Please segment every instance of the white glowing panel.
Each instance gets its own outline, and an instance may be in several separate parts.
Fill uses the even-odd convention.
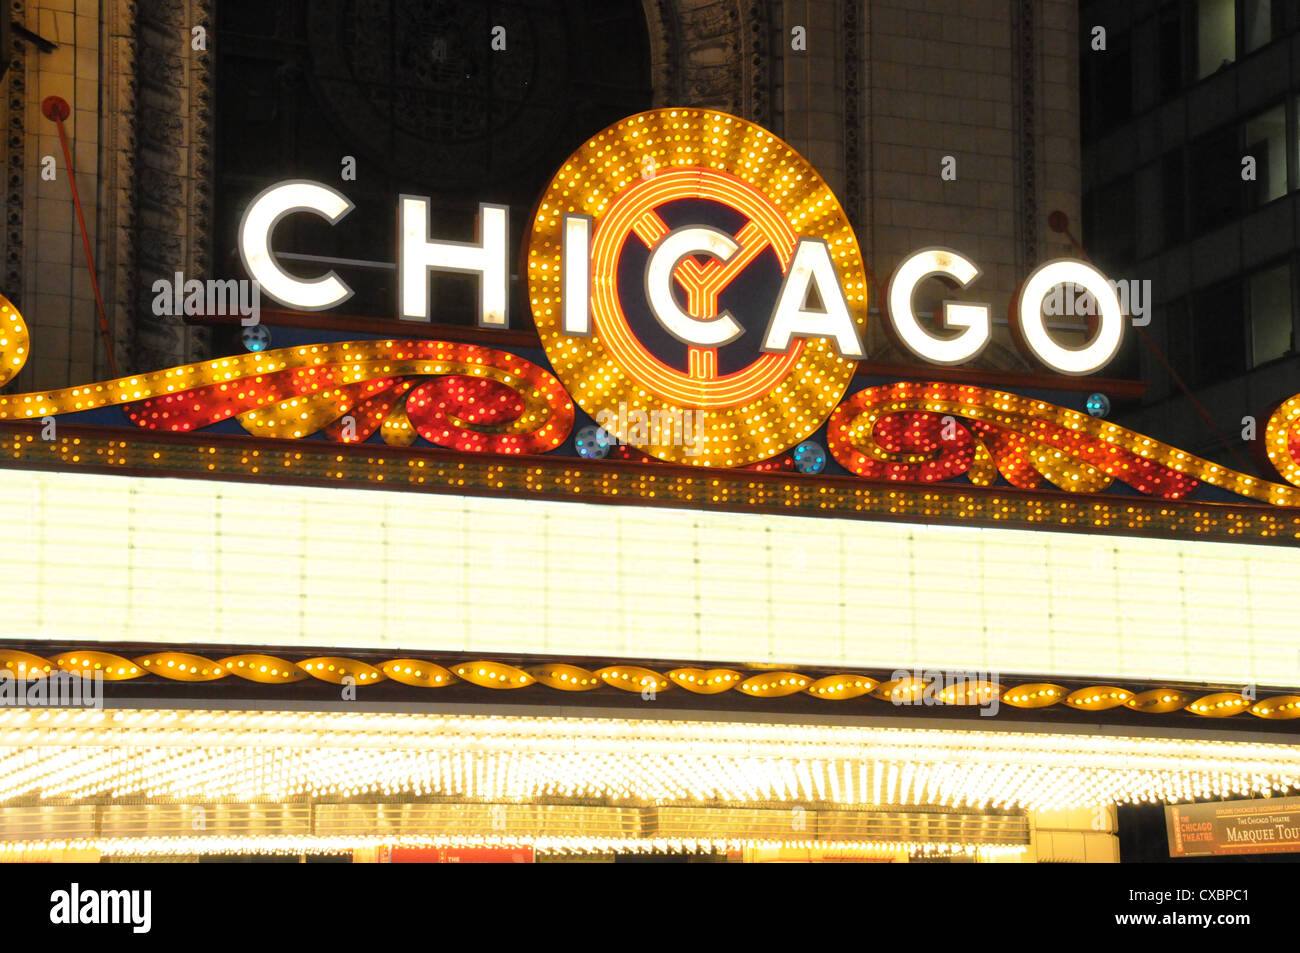
[[[87,640],[659,658],[881,669],[937,667],[1106,679],[1173,679],[1292,687],[1299,684],[1300,550],[1287,547],[648,508],[380,491],[0,470],[0,516],[8,530],[0,588],[6,612],[0,638]]]
[[[589,216],[565,215],[562,253],[564,270],[561,294],[563,305],[563,329],[566,334],[577,336],[590,336],[590,238],[592,220]]]

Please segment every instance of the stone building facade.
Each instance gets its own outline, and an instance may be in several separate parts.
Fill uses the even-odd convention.
[[[1019,281],[1039,262],[1070,254],[1070,247],[1045,224],[1053,209],[1079,216],[1076,2],[1060,0],[643,0],[654,105],[701,105],[736,113],[765,125],[799,149],[825,176],[844,204],[880,286],[905,254],[930,244],[957,248],[983,268],[977,294],[1000,318]],[[211,31],[218,0],[5,0],[13,19],[52,47],[19,34],[13,40],[4,87],[5,228],[2,239],[3,290],[23,311],[33,335],[31,360],[11,387],[25,391],[104,379],[108,371],[56,131],[39,110],[45,96],[60,95],[74,107],[67,129],[118,360],[124,374],[200,359],[212,350],[208,332],[171,317],[155,317],[149,307],[152,281],[182,272],[188,277],[236,277],[212,274],[213,167],[214,48],[194,49],[195,29]],[[1031,369],[1006,343],[1005,323],[994,347],[979,359],[983,365]],[[875,320],[868,344],[873,361],[899,361]],[[54,155],[59,173],[53,182],[40,176],[43,157]],[[945,157],[952,157],[955,179],[941,177]]]

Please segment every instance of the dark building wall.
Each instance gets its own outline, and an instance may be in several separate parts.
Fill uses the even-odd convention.
[[[1148,346],[1139,339],[1131,342],[1130,367],[1151,384],[1143,405],[1121,410],[1121,423],[1238,468],[1255,448],[1242,439],[1243,418],[1254,416],[1261,427],[1273,403],[1300,391],[1300,360],[1296,356],[1297,251],[1300,247],[1300,171],[1297,167],[1297,94],[1300,90],[1300,6],[1273,0],[1190,0],[1178,2],[1091,0],[1080,5],[1080,36],[1085,245],[1111,277],[1150,280],[1153,302]],[[1204,422],[1155,351],[1156,348],[1209,412],[1216,427]],[[1095,29],[1105,28],[1106,49],[1094,49]],[[1253,165],[1254,180],[1242,176],[1247,158]]]

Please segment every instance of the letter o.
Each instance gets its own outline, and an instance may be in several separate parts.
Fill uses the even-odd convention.
[[[1077,376],[1091,374],[1106,366],[1116,355],[1122,343],[1126,318],[1114,288],[1100,271],[1088,263],[1072,259],[1058,259],[1039,266],[1024,282],[1016,305],[1012,310],[1012,322],[1018,341],[1034,357],[1058,373]],[[1085,288],[1097,300],[1099,325],[1097,332],[1086,345],[1076,348],[1060,344],[1050,335],[1043,317],[1043,303],[1052,289],[1061,284],[1073,284]]]

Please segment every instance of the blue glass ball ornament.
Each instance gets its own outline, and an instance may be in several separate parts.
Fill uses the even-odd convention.
[[[579,429],[575,437],[575,448],[580,456],[589,459],[601,459],[607,456],[610,448],[615,443],[615,438],[602,428],[594,425],[588,425]]]
[[[246,349],[251,352],[261,352],[266,350],[270,347],[271,339],[271,331],[261,323],[242,328],[241,340]]]
[[[1085,406],[1088,413],[1093,416],[1103,418],[1109,415],[1111,405],[1109,400],[1103,393],[1093,393],[1086,400]]]
[[[806,440],[797,445],[793,454],[795,468],[801,473],[808,474],[814,474],[822,472],[827,462],[826,451],[818,442],[811,440]]]

